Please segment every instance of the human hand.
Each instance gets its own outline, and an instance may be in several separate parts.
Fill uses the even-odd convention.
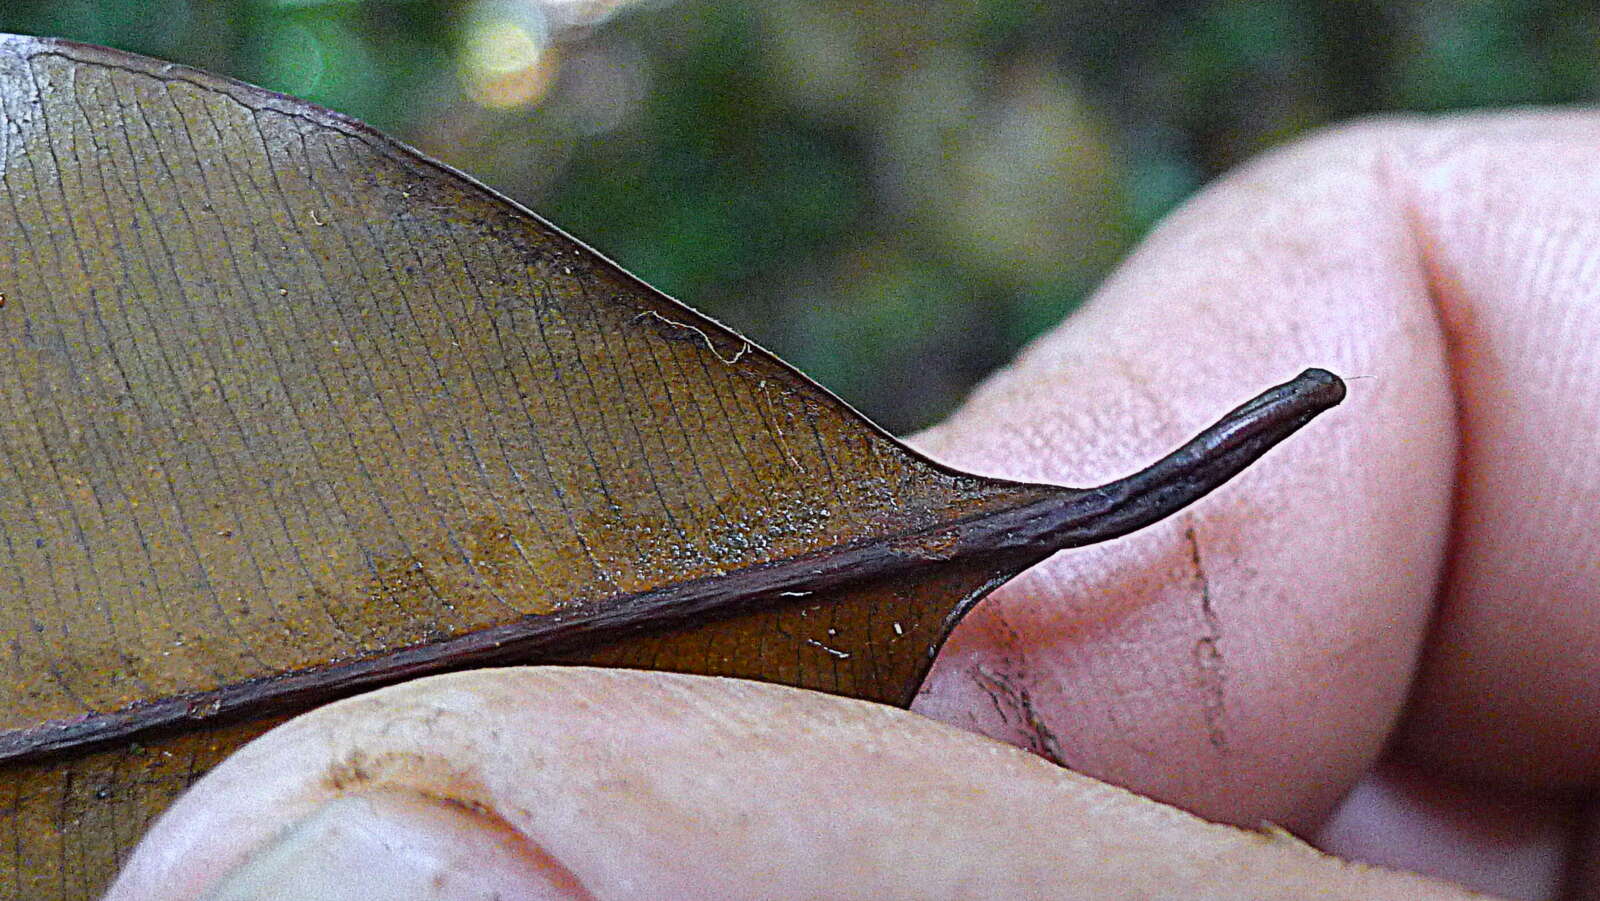
[[[949,422],[918,438],[929,454],[977,472],[1086,485],[1127,473],[1257,388],[1314,364],[1353,377],[1347,403],[1189,512],[1113,544],[1062,554],[994,594],[953,635],[915,708],[922,713],[1033,748],[1076,769],[1228,823],[1279,823],[1330,847],[1528,897],[1549,896],[1567,866],[1593,854],[1576,845],[1583,793],[1600,770],[1600,526],[1596,526],[1600,307],[1590,286],[1600,253],[1600,116],[1543,114],[1374,124],[1339,131],[1276,153],[1207,191],[1162,226],[1086,308],[987,384]],[[1451,887],[1320,858],[1283,835],[1217,827],[915,714],[755,683],[615,671],[522,668],[431,678],[328,706],[254,742],[200,783],[149,835],[110,896],[119,899],[298,897],[676,897],[1213,896],[1455,897]]]

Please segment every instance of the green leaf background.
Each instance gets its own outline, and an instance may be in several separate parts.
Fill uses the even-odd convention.
[[[761,341],[893,430],[907,431],[937,420],[981,375],[1072,309],[1161,215],[1228,166],[1316,127],[1367,113],[1593,100],[1600,85],[1600,10],[1582,2],[1328,2],[1199,0],[924,0],[915,4],[870,0],[635,0],[9,0],[0,6],[0,31],[63,36],[184,62],[314,100],[386,130],[526,203],[648,280]]]

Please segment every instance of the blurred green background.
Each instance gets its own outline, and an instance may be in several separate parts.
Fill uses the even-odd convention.
[[[1600,12],[1587,2],[1315,2],[1219,0],[923,0],[919,3],[696,0],[0,0],[0,30],[63,36],[181,61],[310,99],[370,122],[519,199],[659,287],[756,338],[893,430],[916,429],[950,410],[975,380],[1075,306],[1159,217],[1223,169],[1318,125],[1374,111],[1591,100],[1600,88]]]

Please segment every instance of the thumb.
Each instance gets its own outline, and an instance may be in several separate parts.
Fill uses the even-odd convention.
[[[1418,877],[1338,862],[1290,839],[1221,827],[1053,766],[1020,750],[893,708],[775,686],[724,679],[579,668],[527,668],[442,675],[337,703],[296,719],[249,745],[196,785],[153,829],[111,891],[113,901],[283,898],[611,898],[634,897],[800,898],[1059,897],[1454,898],[1454,889]]]

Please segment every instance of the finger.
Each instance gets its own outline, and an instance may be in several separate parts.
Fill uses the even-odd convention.
[[[1456,523],[1440,617],[1401,743],[1406,756],[1476,778],[1517,782],[1537,792],[1592,787],[1600,770],[1600,455],[1600,206],[1600,116],[1587,113],[1473,119],[1433,135],[1413,148],[1412,206],[1449,343],[1460,406],[1462,449]]]
[[[1347,797],[1314,839],[1318,847],[1340,856],[1441,877],[1499,897],[1534,900],[1560,897],[1568,875],[1568,862],[1575,845],[1576,812],[1571,804],[1555,799],[1536,797],[1505,786],[1459,783],[1439,773],[1391,762],[1370,773]]]
[[[1079,770],[1219,819],[1248,825],[1267,820],[1309,830],[1373,762],[1399,713],[1432,607],[1449,521],[1456,430],[1446,350],[1392,150],[1427,131],[1420,125],[1394,124],[1346,129],[1272,155],[1203,193],[1165,223],[1083,309],[976,392],[964,409],[920,439],[922,448],[958,466],[1017,478],[1084,485],[1127,474],[1196,431],[1210,416],[1311,365],[1351,377],[1348,399],[1231,483],[1181,516],[1110,545],[1060,555],[998,592],[961,624],[942,653],[915,709],[1048,754]]]
[[[719,679],[570,668],[486,671],[427,679],[342,702],[300,718],[246,747],[199,783],[150,832],[109,896],[117,901],[279,897],[307,886],[330,898],[441,897],[439,885],[516,897],[794,897],[885,898],[1041,896],[1071,897],[1451,898],[1459,893],[1417,877],[1342,864],[1289,840],[1216,826],[1047,764],[1031,755],[899,710],[774,686]]]

